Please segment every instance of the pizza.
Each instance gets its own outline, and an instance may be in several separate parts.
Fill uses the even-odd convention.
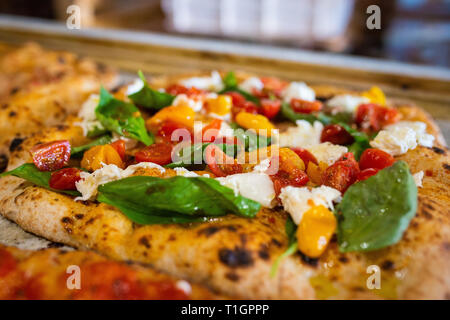
[[[22,250],[10,247],[0,246],[0,300],[7,299],[54,300],[89,300],[93,299],[110,300],[128,300],[143,299],[148,300],[215,299],[219,297],[206,289],[183,280],[173,278],[142,266],[113,261],[92,252],[86,251],[65,250],[55,248],[36,251]]]
[[[140,71],[135,82],[110,90],[103,86],[81,103],[77,116],[68,116],[56,127],[44,126],[16,145],[10,155],[7,170],[0,177],[0,213],[31,233],[83,250],[91,250],[115,260],[141,263],[158,271],[208,287],[221,294],[244,299],[448,299],[450,286],[449,255],[449,187],[450,159],[439,129],[428,114],[416,106],[400,104],[388,99],[380,88],[375,87],[359,92],[230,71],[147,78]]]

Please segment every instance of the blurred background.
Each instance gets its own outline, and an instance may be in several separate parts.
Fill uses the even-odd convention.
[[[12,14],[64,21],[69,17],[65,9],[71,4],[77,4],[81,9],[81,28],[95,27],[127,29],[175,34],[190,37],[203,37],[219,39],[231,39],[245,42],[270,44],[275,46],[344,53],[362,56],[376,57],[406,62],[450,68],[450,0],[133,0],[44,0],[36,1],[14,0],[0,0],[0,13]],[[366,21],[369,16],[366,12],[367,7],[374,4],[381,8],[381,29],[369,30],[366,26]]]

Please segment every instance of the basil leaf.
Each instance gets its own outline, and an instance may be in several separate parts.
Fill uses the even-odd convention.
[[[100,101],[95,111],[97,118],[105,128],[120,135],[130,138],[132,138],[142,142],[146,145],[151,145],[154,141],[153,136],[149,135],[146,129],[144,120],[140,114],[139,110],[135,105],[114,98],[108,91],[101,87],[100,92]]]
[[[74,196],[78,196],[81,194],[77,191],[67,190],[59,190],[50,188],[49,183],[51,176],[51,172],[45,171],[41,171],[32,163],[26,163],[10,171],[0,174],[0,178],[11,175],[18,177],[28,181],[40,187],[42,187],[55,192],[63,193]]]
[[[259,99],[250,93],[243,90],[238,87],[238,83],[234,73],[233,71],[227,73],[223,80],[224,88],[218,93],[235,92],[236,92],[242,95],[247,100],[253,102],[258,105],[260,104],[260,103]]]
[[[163,108],[172,104],[172,103],[175,98],[175,96],[164,92],[160,92],[149,87],[147,82],[141,70],[137,73],[142,81],[143,81],[144,85],[139,91],[127,96],[132,100],[135,105],[141,106],[146,108],[158,110]]]
[[[341,252],[360,251],[368,251],[383,248],[397,243],[408,226],[410,221],[415,215],[417,207],[417,187],[406,163],[402,161],[398,161],[391,166],[380,171],[375,175],[365,180],[352,185],[346,192],[341,203],[337,206],[338,216],[338,241]]]
[[[271,142],[271,137],[266,137],[261,135],[257,135],[256,132],[252,132],[251,130],[245,130],[235,123],[229,124],[234,130],[234,136],[238,138],[245,146],[245,151],[251,151],[269,146],[270,146]]]
[[[355,141],[349,146],[349,151],[354,153],[356,160],[358,161],[360,157],[364,150],[371,147],[369,141],[370,141],[368,136],[364,133],[352,128],[351,126],[345,123],[341,122],[334,122],[337,124],[341,126],[353,137]]]
[[[259,203],[235,194],[233,190],[222,185],[214,179],[202,177],[194,177],[190,178],[179,176],[168,178],[162,178],[146,176],[134,176],[104,184],[99,187],[98,201],[106,203],[118,208],[131,220],[138,223],[171,223],[175,221],[185,222],[204,221],[205,217],[216,217],[232,213],[247,218],[254,218],[261,207]]]
[[[288,216],[285,226],[285,231],[288,238],[288,247],[285,252],[284,252],[278,257],[277,258],[272,266],[271,270],[270,275],[272,278],[275,276],[279,266],[282,260],[298,251],[298,245],[296,237],[296,233],[297,227],[290,216]]]
[[[78,157],[85,151],[95,146],[109,144],[112,140],[111,136],[109,135],[104,135],[87,144],[81,146],[75,147],[72,148],[71,155],[73,157]]]

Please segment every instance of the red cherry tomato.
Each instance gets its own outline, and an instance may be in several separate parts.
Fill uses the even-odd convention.
[[[304,162],[306,169],[308,166],[309,162],[311,162],[317,165],[318,165],[318,162],[315,156],[307,150],[302,148],[291,148],[302,160]]]
[[[125,152],[126,150],[125,141],[121,139],[118,140],[110,144],[118,153],[122,160],[125,160]]]
[[[258,106],[254,103],[245,99],[245,97],[240,94],[236,92],[227,92],[226,94],[230,96],[231,96],[233,105],[232,110],[233,117],[239,113],[240,112],[246,112],[254,114],[258,114],[259,110]]]
[[[61,190],[75,190],[76,188],[75,183],[81,180],[80,174],[81,170],[74,168],[65,168],[58,171],[52,173],[49,182],[49,186],[54,189]]]
[[[357,176],[356,182],[357,181],[361,181],[365,180],[370,177],[376,174],[380,169],[374,168],[369,168],[362,170]]]
[[[364,151],[361,155],[359,165],[362,170],[370,168],[383,169],[392,165],[396,160],[389,154],[379,149],[375,149],[369,148]]]
[[[322,184],[329,186],[338,190],[343,193],[355,182],[360,171],[358,164],[354,158],[353,154],[349,152],[345,154],[337,161],[332,165],[328,167],[322,176]]]
[[[321,110],[323,105],[320,101],[313,101],[313,102],[305,100],[299,99],[293,98],[290,103],[291,107],[295,112],[300,113],[304,113],[308,114],[314,112],[320,111]]]
[[[263,115],[270,119],[274,118],[277,115],[281,108],[281,102],[280,100],[262,99],[261,102],[262,111]]]
[[[341,126],[336,124],[331,124],[326,126],[325,126],[322,132],[321,137],[321,142],[330,142],[333,144],[345,145],[350,144],[354,141],[353,137]]]
[[[235,162],[235,160],[228,156],[221,150],[215,145],[211,144],[205,150],[205,159],[208,166],[211,171],[214,175],[218,177],[222,177],[233,174],[242,173],[243,169],[242,165]]]
[[[202,129],[202,141],[205,142],[214,142],[218,136],[219,134],[219,130],[221,126],[222,122],[222,120],[218,119],[214,119],[206,126]]]
[[[172,95],[186,94],[188,97],[205,93],[205,91],[198,89],[194,87],[188,88],[184,86],[177,84],[173,84],[166,88],[166,92]]]
[[[392,108],[384,107],[374,104],[363,104],[358,107],[355,118],[355,122],[362,128],[366,130],[373,131],[379,131],[383,126],[394,123],[398,121],[400,116],[397,110]]]
[[[287,171],[280,170],[274,175],[270,176],[273,182],[276,196],[277,196],[281,193],[281,189],[287,186],[291,186],[298,187],[304,186],[309,180],[307,174],[303,171],[299,169],[295,169],[288,173]]]
[[[165,141],[170,142],[179,142],[183,140],[183,136],[190,136],[192,142],[193,138],[193,135],[191,131],[182,125],[179,124],[175,122],[168,120],[170,121],[165,121],[160,127],[157,133],[158,136],[162,137]],[[175,130],[186,130],[185,134],[181,135],[180,135],[177,140],[174,136],[175,141],[172,141],[172,135]]]
[[[0,248],[0,278],[2,278],[15,269],[17,264],[15,259],[11,253],[4,249]]]
[[[142,149],[135,154],[135,158],[137,163],[144,162],[152,162],[161,165],[165,165],[171,163],[171,159],[172,145],[168,143],[156,143]]]
[[[34,146],[30,151],[33,158],[33,162],[40,171],[54,171],[60,169],[68,164],[70,158],[71,148],[70,144],[68,140],[58,140],[60,141],[55,141],[41,144]]]
[[[264,89],[272,93],[278,97],[280,97],[283,90],[287,85],[288,84],[287,82],[275,77],[261,77],[260,79],[261,81],[264,85]]]

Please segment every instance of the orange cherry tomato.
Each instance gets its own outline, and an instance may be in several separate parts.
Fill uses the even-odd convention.
[[[4,277],[5,276],[15,269],[17,264],[15,259],[11,253],[4,249],[0,248],[0,278]]]
[[[30,151],[33,158],[33,162],[40,171],[54,171],[60,169],[68,164],[70,158],[71,148],[70,144],[68,140],[60,140],[56,141],[40,144],[33,147]]]
[[[202,141],[205,142],[214,142],[218,136],[219,135],[219,131],[222,123],[222,120],[218,119],[213,119],[211,122],[202,129]]]
[[[359,165],[361,170],[368,169],[368,168],[383,169],[392,165],[396,160],[389,154],[379,149],[370,148],[365,150],[362,154],[360,158]]]
[[[275,117],[277,115],[281,108],[281,102],[280,100],[262,99],[261,102],[262,112],[267,118],[271,119]]]
[[[300,113],[304,113],[308,114],[314,112],[320,111],[322,109],[323,105],[320,101],[310,101],[299,99],[293,98],[290,103],[291,107],[295,112]]]
[[[118,140],[110,144],[117,152],[122,160],[124,161],[125,159],[125,152],[126,150],[125,141],[121,139]]]
[[[224,177],[228,175],[235,174],[243,172],[243,168],[241,164],[236,163],[236,161],[227,155],[214,144],[211,144],[206,147],[205,152],[205,159],[206,163],[213,174],[218,177]]]
[[[155,163],[161,165],[165,165],[171,163],[171,159],[172,145],[168,143],[156,143],[139,150],[135,155],[136,162],[150,162]]]
[[[61,190],[75,190],[76,188],[75,183],[81,179],[80,174],[81,170],[74,168],[65,168],[58,171],[52,173],[49,182],[49,186],[54,189]]]
[[[184,86],[177,84],[173,84],[166,88],[166,92],[172,95],[186,94],[188,97],[196,95],[204,94],[206,92],[205,91],[198,89],[194,87],[188,88]]]
[[[322,132],[321,137],[321,142],[330,142],[333,144],[344,145],[351,144],[354,140],[354,139],[342,126],[335,124],[331,124],[326,126],[325,126]]]
[[[310,152],[307,150],[303,148],[291,148],[291,150],[295,152],[303,161],[307,169],[309,162],[311,162],[317,165],[318,165],[318,161],[314,155]]]
[[[358,173],[357,177],[356,182],[365,180],[370,177],[376,174],[381,169],[373,168],[367,168]]]

